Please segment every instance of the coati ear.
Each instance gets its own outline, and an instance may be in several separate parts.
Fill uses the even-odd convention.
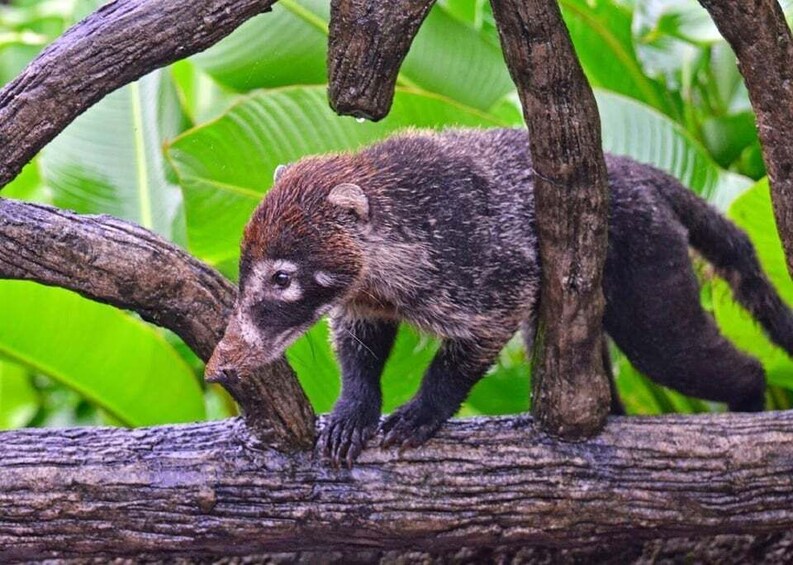
[[[369,217],[369,205],[367,196],[358,185],[350,183],[343,183],[334,187],[328,196],[328,201],[333,204],[352,211],[363,221],[368,221]]]
[[[281,164],[276,167],[276,168],[273,175],[273,182],[277,182],[283,173],[287,168],[287,165]]]

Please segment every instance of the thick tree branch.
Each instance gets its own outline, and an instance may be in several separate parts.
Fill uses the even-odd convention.
[[[576,545],[597,537],[615,543],[649,538],[778,531],[793,528],[793,412],[750,415],[681,416],[614,419],[599,437],[581,444],[555,442],[533,428],[528,418],[453,421],[423,448],[404,452],[367,449],[354,470],[333,470],[304,454],[289,456],[256,448],[240,421],[130,430],[114,429],[21,430],[0,435],[0,561],[147,554],[161,558],[179,555],[217,556],[263,552],[408,548],[438,552],[468,546]]]
[[[330,34],[328,54],[329,86],[328,90],[331,107],[339,114],[363,117],[376,121],[386,116],[392,104],[395,86],[400,67],[421,24],[436,0],[394,0],[387,2],[373,2],[369,0],[331,0]]]
[[[83,216],[50,207],[0,199],[0,278],[29,280],[73,290],[89,298],[139,313],[143,318],[177,333],[202,359],[207,360],[222,336],[236,297],[236,289],[217,272],[149,231],[129,223],[107,216]],[[268,444],[290,449],[310,447],[313,443],[314,423],[313,412],[293,372],[284,359],[258,372],[224,384],[242,407],[249,423],[260,438]]]
[[[530,147],[535,174],[535,197],[542,275],[540,318],[533,377],[533,406],[538,422],[552,433],[572,439],[592,435],[602,426],[609,408],[609,387],[601,358],[601,327],[604,305],[601,283],[607,243],[607,191],[606,168],[601,146],[600,123],[594,96],[576,56],[556,0],[491,0],[506,61],[519,93],[530,134]]]
[[[0,277],[35,281],[43,284],[71,289],[89,298],[139,313],[144,319],[176,332],[201,359],[207,359],[222,336],[228,316],[234,304],[236,291],[233,285],[212,269],[145,229],[109,216],[83,216],[51,207],[0,199]]]
[[[217,42],[253,16],[270,9],[275,0],[117,0],[104,6],[70,29],[40,54],[19,76],[0,91],[0,188],[11,181],[28,161],[76,117],[107,94],[155,69],[203,50]]]
[[[776,0],[735,1],[731,0],[700,0],[701,4],[707,9],[720,32],[735,51],[756,117],[759,136],[770,181],[776,223],[785,249],[788,271],[793,277],[793,40],[783,12]]]

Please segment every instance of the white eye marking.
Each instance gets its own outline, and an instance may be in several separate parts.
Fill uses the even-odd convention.
[[[294,263],[290,261],[283,259],[278,259],[271,261],[265,261],[261,263],[262,266],[267,267],[270,272],[283,271],[289,274],[292,274],[298,270],[298,266]]]
[[[276,296],[277,298],[287,302],[294,302],[299,300],[302,298],[303,294],[302,290],[298,281],[296,280],[292,280],[290,285],[285,289],[280,291]]]
[[[329,287],[333,285],[335,280],[333,276],[328,273],[324,271],[317,271],[314,276],[315,279],[318,284],[324,287]]]
[[[333,304],[325,304],[316,309],[314,314],[314,318],[317,319],[321,318],[323,316],[329,312],[333,308]]]
[[[250,346],[255,347],[260,347],[265,343],[260,329],[249,316],[241,312],[238,312],[237,317],[240,330],[240,334],[245,342]]]

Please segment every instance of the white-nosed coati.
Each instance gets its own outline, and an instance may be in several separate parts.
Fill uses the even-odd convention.
[[[457,410],[512,335],[522,326],[531,343],[540,279],[534,213],[533,178],[526,131],[502,130],[451,130],[440,133],[408,131],[356,153],[307,158],[284,169],[248,223],[242,245],[239,300],[224,358],[212,364],[220,372],[271,361],[324,314],[329,312],[343,379],[342,394],[317,445],[334,461],[352,463],[376,428],[381,410],[380,375],[393,343],[398,323],[403,321],[443,339],[415,397],[388,417],[383,426],[386,445],[420,446]],[[605,330],[639,370],[662,384],[692,396],[727,403],[732,410],[755,411],[763,408],[765,383],[762,365],[727,342],[702,306],[687,247],[691,244],[731,283],[736,297],[761,323],[771,338],[788,352],[793,352],[793,317],[762,272],[747,236],[668,174],[626,158],[607,156],[610,188],[609,244],[604,276]]]

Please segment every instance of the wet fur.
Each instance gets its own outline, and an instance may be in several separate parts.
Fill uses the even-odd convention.
[[[392,346],[398,322],[407,322],[444,340],[414,399],[391,415],[384,424],[385,444],[420,445],[450,418],[511,336],[522,326],[533,336],[540,276],[534,213],[532,173],[526,132],[514,130],[451,130],[440,133],[406,132],[354,154],[309,158],[285,169],[246,229],[241,267],[242,295],[258,261],[273,257],[294,262],[307,272],[328,274],[329,287],[303,280],[304,299],[291,310],[259,312],[259,324],[304,325],[323,304],[332,303],[331,319],[336,350],[342,367],[343,390],[319,445],[336,462],[354,460],[375,428],[381,409],[380,374]],[[765,384],[762,366],[722,338],[710,316],[702,310],[687,247],[696,247],[734,287],[737,299],[750,310],[779,345],[793,352],[793,318],[762,272],[746,235],[666,174],[626,158],[607,156],[611,192],[609,242],[604,278],[606,331],[640,371],[657,381],[691,396],[725,402],[734,410],[762,410]],[[332,189],[345,182],[360,186],[367,198],[366,211],[328,200]]]

